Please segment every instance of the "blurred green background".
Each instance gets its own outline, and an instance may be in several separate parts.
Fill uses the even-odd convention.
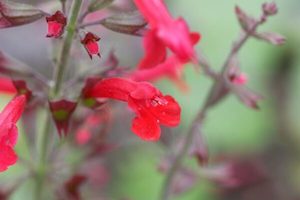
[[[234,96],[230,96],[211,110],[206,118],[203,131],[208,145],[211,161],[222,155],[228,155],[236,157],[258,156],[267,154],[275,157],[274,165],[281,164],[279,169],[268,168],[271,174],[283,173],[284,181],[277,177],[273,180],[280,183],[279,188],[289,187],[292,192],[288,197],[284,194],[273,199],[298,199],[300,191],[300,163],[299,154],[293,155],[294,150],[299,153],[300,139],[300,75],[300,54],[299,50],[300,38],[300,0],[276,0],[280,12],[276,16],[270,17],[268,22],[258,30],[276,32],[286,35],[287,43],[279,48],[261,41],[250,39],[242,49],[239,55],[242,70],[249,75],[249,87],[263,95],[264,99],[259,103],[260,111],[254,111],[241,104]],[[234,13],[234,6],[238,5],[251,15],[258,17],[261,12],[261,4],[265,2],[261,0],[228,0],[224,1],[216,0],[170,0],[166,2],[173,16],[183,16],[187,21],[192,31],[199,31],[202,35],[202,40],[196,48],[202,51],[215,70],[219,70],[229,51],[233,40],[238,37],[240,28]],[[106,191],[114,199],[125,197],[134,200],[154,200],[158,199],[164,176],[157,171],[157,167],[164,153],[164,149],[160,143],[136,142],[110,154],[113,172],[112,179]],[[183,93],[171,82],[167,80],[158,81],[157,85],[163,92],[173,95],[179,102],[182,107],[182,121],[181,126],[173,131],[174,137],[184,135],[192,120],[207,94],[212,82],[209,78],[205,77],[203,73],[195,73],[192,66],[187,66],[185,72],[185,78],[190,88],[189,93]],[[215,200],[224,198],[217,195],[215,191],[216,186],[201,179],[191,190],[172,199],[185,200]],[[102,47],[107,54],[109,45],[116,49],[116,53],[120,58],[120,63],[133,66],[143,50],[139,40],[130,47],[137,48],[136,55],[128,56],[123,55],[122,47],[116,46],[117,41],[121,41],[132,36],[123,36],[119,34],[112,34],[111,39],[106,39],[115,41],[110,44],[104,42]],[[23,172],[17,166],[0,175],[1,184],[12,175]],[[31,191],[24,185],[12,199],[31,199],[23,197]],[[25,151],[21,139],[17,146],[17,151],[20,153]],[[9,98],[2,94],[0,102],[2,108]],[[282,139],[282,135],[287,135],[288,140]],[[245,196],[236,199],[247,199]],[[123,42],[124,46],[129,42]],[[1,45],[1,49],[6,50]]]

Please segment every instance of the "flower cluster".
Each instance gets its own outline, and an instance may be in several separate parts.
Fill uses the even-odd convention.
[[[96,112],[89,115],[79,127],[77,137],[78,143],[83,144],[89,140],[95,125],[101,124],[102,117],[97,115],[99,107],[106,103],[109,98],[126,102],[131,109],[136,115],[133,120],[131,128],[133,132],[143,140],[156,141],[160,138],[161,132],[160,125],[175,127],[180,123],[181,107],[171,95],[163,95],[154,85],[143,81],[166,75],[172,78],[180,78],[180,70],[184,64],[191,61],[198,62],[194,46],[200,38],[200,34],[191,32],[183,18],[173,19],[167,9],[162,0],[147,1],[143,0],[135,0],[134,2],[139,12],[129,17],[137,19],[125,23],[117,17],[109,17],[101,22],[103,26],[114,31],[129,34],[135,34],[148,23],[150,28],[146,30],[144,37],[145,56],[141,60],[136,71],[126,78],[124,74],[119,74],[115,68],[102,75],[93,77],[83,77],[86,81],[78,100],[70,101],[65,96],[58,100],[56,95],[52,96],[44,93],[49,87],[38,74],[27,67],[11,68],[16,62],[5,54],[1,55],[0,70],[6,75],[15,75],[10,78],[1,78],[1,91],[14,95],[17,94],[22,96],[17,97],[6,107],[1,115],[1,163],[1,171],[5,170],[8,166],[16,162],[16,156],[12,149],[16,142],[16,129],[15,124],[20,116],[27,100],[32,109],[45,105],[43,101],[48,98],[48,107],[60,137],[67,136],[74,113],[83,105]],[[71,20],[67,18],[64,11],[57,11],[51,15],[47,14],[42,11],[22,5],[19,12],[25,12],[22,24],[31,23],[36,18],[45,17],[48,26],[47,37],[57,39],[70,37],[65,32],[74,31],[80,35],[80,41],[91,59],[95,55],[100,56],[100,51],[98,43],[100,37],[90,31],[86,31],[82,24],[84,17],[77,19],[78,27],[72,27]],[[1,10],[5,7],[6,11],[11,10],[5,15],[9,21],[18,14],[13,12],[13,5],[5,1],[2,6]],[[32,77],[43,81],[41,85],[28,80],[26,76]],[[108,78],[114,70],[117,77]],[[89,8],[96,9],[97,4],[92,4]],[[173,53],[169,57],[167,54],[168,49]],[[13,24],[7,25],[3,24],[4,27],[9,27]],[[11,111],[13,118],[8,117]]]

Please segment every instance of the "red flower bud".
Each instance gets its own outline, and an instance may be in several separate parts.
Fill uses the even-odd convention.
[[[51,110],[54,121],[58,130],[59,135],[61,138],[62,134],[62,133],[66,136],[68,132],[69,122],[70,118],[76,107],[77,103],[65,100],[58,100],[60,101],[50,102],[49,101],[50,110]]]
[[[58,38],[63,34],[65,26],[66,26],[67,22],[67,20],[63,13],[59,11],[57,11],[54,15],[47,17],[46,16],[46,20],[48,24],[48,30],[47,37],[51,37]]]
[[[87,52],[91,59],[92,59],[92,55],[99,55],[97,56],[101,57],[99,51],[99,46],[97,42],[98,41],[100,40],[100,37],[96,36],[96,35],[90,32],[88,32],[88,34],[87,32],[85,36],[81,41],[81,42],[84,46]]]

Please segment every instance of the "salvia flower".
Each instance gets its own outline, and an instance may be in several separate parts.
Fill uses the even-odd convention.
[[[18,135],[18,131],[16,125],[17,122],[19,118],[20,118],[25,106],[26,98],[24,95],[17,97],[10,101],[0,114],[0,172],[4,171],[10,166],[16,163],[17,159],[17,155],[15,153],[13,149],[16,143]]]
[[[63,133],[66,136],[68,132],[69,122],[71,116],[75,109],[77,105],[77,103],[66,100],[58,100],[60,101],[49,102],[49,106],[56,126],[60,137],[61,137]]]
[[[101,38],[96,35],[90,32],[89,32],[87,33],[86,33],[84,37],[81,41],[81,42],[84,46],[90,58],[92,59],[93,54],[94,55],[99,55],[97,56],[101,57],[99,51],[99,46],[97,42],[100,40],[100,39]]]
[[[60,11],[56,11],[56,13],[50,16],[46,17],[46,19],[48,26],[48,32],[46,36],[49,37],[59,38],[64,32],[64,29],[67,23],[67,19],[64,14]]]
[[[192,37],[196,35],[200,38],[200,34],[190,32],[187,24],[183,18],[173,19],[163,2],[163,0],[151,0],[153,1],[145,0],[134,0],[137,7],[142,14],[149,23],[150,27],[150,31],[153,35],[159,42],[153,43],[152,46],[157,44],[159,46],[151,49],[156,49],[163,46],[167,47],[177,55],[180,59],[185,60],[189,60],[196,61],[196,54],[193,47],[194,46]],[[163,57],[163,53],[162,55],[158,57]]]
[[[0,92],[2,93],[11,94],[15,94],[17,93],[16,88],[15,88],[13,83],[11,79],[4,77],[0,77],[0,81],[1,83],[0,88]]]
[[[150,141],[155,141],[159,139],[161,131],[159,124],[168,126],[173,127],[178,125],[180,121],[180,117],[181,109],[177,102],[174,99],[174,98],[168,95],[164,96],[159,90],[149,83],[145,82],[136,82],[128,79],[122,78],[106,78],[98,82],[93,88],[90,93],[91,97],[109,98],[127,102],[129,107],[135,112],[137,116],[133,119],[132,126],[132,131],[142,139]]]
[[[151,68],[139,69],[130,74],[130,78],[136,81],[155,81],[163,77],[166,77],[172,80],[178,87],[184,91],[187,89],[186,83],[185,82],[181,80],[181,76],[185,63],[180,60],[176,56],[172,55],[163,62]]]

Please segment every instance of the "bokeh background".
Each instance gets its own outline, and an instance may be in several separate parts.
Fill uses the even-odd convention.
[[[263,164],[268,177],[268,181],[228,192],[220,192],[220,186],[206,180],[200,180],[189,190],[172,199],[184,200],[253,199],[281,199],[288,200],[300,199],[300,106],[299,102],[300,98],[300,5],[299,0],[276,0],[280,12],[270,20],[258,30],[278,32],[286,36],[287,40],[285,45],[276,47],[261,41],[250,39],[242,49],[239,55],[242,70],[248,74],[249,80],[248,86],[261,94],[265,98],[259,103],[260,111],[254,111],[241,104],[234,96],[230,96],[210,110],[204,124],[203,132],[208,146],[210,159],[208,165],[213,165],[214,161],[221,157],[226,157],[233,159],[259,160]],[[111,171],[111,177],[104,190],[107,195],[113,199],[119,199],[125,197],[134,200],[157,200],[165,177],[156,169],[167,151],[161,143],[148,143],[139,141],[130,131],[130,119],[127,120],[129,112],[117,112],[113,126],[110,133],[113,139],[124,141],[120,150],[116,150],[107,156],[106,161]],[[215,70],[219,70],[230,49],[233,40],[237,38],[240,28],[234,13],[234,6],[238,5],[250,14],[259,17],[263,0],[228,0],[224,1],[216,0],[165,0],[173,16],[184,16],[192,31],[199,31],[202,35],[202,40],[196,48],[201,50]],[[46,30],[46,23],[41,20],[32,24],[0,31],[0,49],[33,67],[50,78],[53,68],[51,62],[51,41],[45,38]],[[162,80],[155,83],[163,92],[173,95],[179,102],[182,107],[182,122],[180,127],[171,130],[165,129],[163,134],[171,134],[173,138],[181,137],[185,133],[197,111],[200,107],[211,85],[212,81],[202,73],[195,73],[193,66],[187,66],[184,75],[185,79],[189,86],[189,91],[184,93],[168,80]],[[133,36],[123,35],[102,29],[94,28],[101,36],[101,46],[103,58],[113,48],[122,66],[135,66],[143,54],[141,39]],[[28,179],[28,183],[21,187],[10,199],[31,199],[31,181]],[[23,172],[22,167],[17,165],[4,173],[0,174],[0,181],[1,185]],[[21,138],[17,146],[17,153],[29,154],[24,148],[24,141],[20,132]],[[0,100],[1,109],[8,101],[9,96],[1,93]],[[99,61],[95,60],[85,62],[87,68]],[[119,109],[126,109],[121,105],[117,105]],[[191,165],[197,165],[192,161],[187,162]]]

